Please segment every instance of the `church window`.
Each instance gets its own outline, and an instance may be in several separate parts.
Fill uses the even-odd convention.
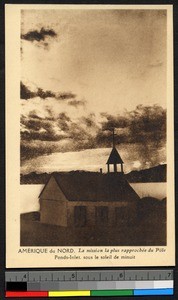
[[[108,207],[106,206],[99,206],[97,207],[96,208],[96,221],[98,224],[102,224],[103,225],[108,223]]]

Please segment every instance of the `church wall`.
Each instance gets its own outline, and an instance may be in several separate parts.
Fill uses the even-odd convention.
[[[75,222],[74,211],[76,206],[85,206],[86,208],[86,220],[87,218],[86,226],[95,226],[100,224],[96,220],[96,211],[97,207],[108,207],[108,217],[107,226],[112,226],[121,225],[121,217],[120,220],[116,220],[116,209],[119,208],[123,209],[124,208],[127,212],[128,210],[128,223],[133,223],[135,216],[136,212],[136,208],[135,203],[121,202],[94,202],[70,201],[72,202],[68,202],[67,214],[68,222],[68,226],[75,226]],[[127,221],[125,218],[124,222],[127,223]]]
[[[133,202],[129,207],[130,207],[129,216],[129,223],[131,224],[136,222],[137,220],[137,207],[138,203],[136,206]]]
[[[86,207],[86,217],[87,221],[86,226],[94,226],[95,224],[95,206],[88,204],[81,202],[74,202],[71,206],[71,202],[68,203],[67,216],[68,222],[68,226],[75,226],[75,215],[74,211],[76,206],[82,206]]]
[[[67,203],[63,201],[56,201],[44,199],[41,199],[40,202],[40,221],[43,223],[53,225],[57,225],[66,227],[67,225]]]
[[[46,185],[40,196],[40,199],[57,200],[62,201],[67,201],[66,197],[65,196],[58,185],[54,177],[52,176]]]
[[[115,222],[115,210],[116,206],[112,206],[111,208],[110,206],[109,215],[109,224],[107,225],[112,226],[116,225],[115,224],[114,220]]]
[[[95,226],[120,226],[124,223],[125,224],[130,224],[134,223],[136,216],[136,207],[134,203],[122,202],[85,202],[79,201],[73,202],[75,201],[62,201],[56,200],[40,199],[40,218],[42,223],[67,227],[76,226],[75,213],[75,207],[79,206],[86,207],[86,227]],[[97,207],[108,207],[108,218],[106,222],[102,224],[99,220],[97,222]],[[119,209],[120,215],[118,212]]]
[[[67,226],[80,226],[77,223],[76,211],[78,211],[74,208],[78,206],[86,208],[82,211],[82,215],[86,213],[86,219],[85,226],[119,226],[123,224],[123,218],[126,225],[127,220],[129,224],[133,224],[136,216],[136,202],[118,201],[119,202],[113,201],[107,202],[103,201],[97,202],[92,201],[88,202],[84,201],[68,201],[58,185],[54,177],[51,177],[45,188],[40,196],[40,208],[41,222],[43,223],[57,225],[66,227]],[[108,207],[107,212],[105,211],[106,215],[104,220],[98,220],[98,212],[101,211],[102,207]],[[121,208],[121,216],[119,216],[118,210],[116,214],[117,209]],[[101,207],[101,209],[98,208]]]
[[[89,207],[94,206],[92,207],[101,206],[118,207],[127,206],[128,204],[128,202],[124,201],[117,202],[115,201],[111,202],[103,201],[93,202],[95,201],[68,201],[68,205],[69,207],[78,206],[78,205],[81,206],[85,206]],[[129,204],[130,206],[130,203]]]

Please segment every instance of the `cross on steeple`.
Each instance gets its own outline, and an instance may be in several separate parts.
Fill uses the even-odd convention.
[[[117,173],[117,164],[120,164],[121,166],[121,173],[123,173],[123,162],[115,146],[115,138],[114,127],[113,130],[112,134],[113,142],[113,147],[109,157],[106,164],[108,165],[108,173],[110,173],[110,165],[113,165],[114,169],[114,173]]]
[[[113,149],[115,146],[115,135],[114,130],[115,130],[113,126],[113,135],[112,133],[113,141]]]

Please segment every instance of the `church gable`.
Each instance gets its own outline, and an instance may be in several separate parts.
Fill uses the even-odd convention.
[[[66,197],[59,186],[54,177],[55,176],[51,176],[49,180],[42,191],[39,197],[41,199],[52,200],[67,201],[67,199]]]

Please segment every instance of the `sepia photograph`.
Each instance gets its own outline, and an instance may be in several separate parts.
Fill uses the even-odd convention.
[[[69,9],[60,11],[21,10],[21,84],[20,88],[21,104],[21,207],[21,246],[68,245],[84,246],[95,245],[166,245],[166,87],[166,44],[167,12],[163,10],[85,10],[79,9],[74,11]]]
[[[173,143],[173,110],[171,50],[171,10],[164,6],[118,6],[71,6],[55,5],[47,7],[34,5],[20,8],[18,16],[19,32],[18,115],[16,119],[19,139],[17,144],[19,168],[16,179],[19,184],[19,202],[16,221],[19,225],[19,247],[76,247],[109,246],[124,247],[166,247],[170,245],[168,233],[172,227],[169,222],[172,217],[174,181],[170,182],[174,160]]]

